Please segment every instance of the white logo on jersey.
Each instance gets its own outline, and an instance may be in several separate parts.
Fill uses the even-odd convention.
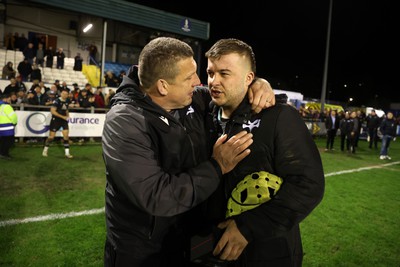
[[[194,113],[194,110],[192,106],[191,105],[188,109],[187,113],[185,114],[188,115],[192,113]]]
[[[160,116],[159,118],[168,125],[169,125],[169,123],[168,119],[163,116]]]
[[[243,124],[242,127],[243,129],[248,128],[249,128],[250,132],[251,132],[253,128],[258,128],[260,124],[261,119],[260,121],[260,119],[256,119],[254,122],[250,122],[250,120],[247,124]]]

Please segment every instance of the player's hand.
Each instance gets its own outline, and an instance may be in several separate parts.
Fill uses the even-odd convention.
[[[223,174],[224,174],[230,171],[243,159],[250,154],[250,149],[247,148],[253,143],[252,134],[245,131],[243,131],[233,136],[228,140],[226,141],[228,135],[223,135],[218,139],[214,145],[213,150],[213,158],[217,161],[221,168]]]
[[[248,93],[249,102],[252,104],[252,110],[257,113],[258,113],[263,109],[274,106],[276,102],[275,95],[272,88],[267,80],[261,78],[257,78],[250,86]]]
[[[229,219],[223,222],[218,225],[218,228],[225,229],[223,234],[217,244],[213,252],[213,256],[218,256],[222,260],[232,261],[233,260],[237,260],[249,242],[246,239],[241,233],[237,227],[236,223],[233,219]]]

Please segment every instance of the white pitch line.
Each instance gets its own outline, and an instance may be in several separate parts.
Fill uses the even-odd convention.
[[[358,172],[373,169],[385,167],[393,165],[400,164],[400,161],[395,161],[397,162],[393,162],[385,164],[378,165],[366,167],[364,167],[356,169],[347,170],[341,171],[325,174],[325,177],[332,176],[349,173]]]
[[[62,213],[45,215],[43,216],[34,217],[22,219],[13,219],[4,221],[0,221],[0,227],[4,227],[6,226],[26,223],[33,222],[44,221],[74,217],[103,213],[105,211],[104,207],[102,208],[89,210],[77,212]],[[343,174],[363,171],[390,166],[393,165],[400,164],[400,161],[398,161],[389,163],[367,167],[364,167],[356,169],[345,170],[343,171],[329,173],[325,174],[325,177],[333,176]]]
[[[103,213],[105,209],[103,208],[89,210],[77,212],[62,213],[45,215],[43,216],[34,217],[22,219],[13,219],[4,221],[0,221],[0,227],[19,224],[34,222],[53,220],[74,217]]]

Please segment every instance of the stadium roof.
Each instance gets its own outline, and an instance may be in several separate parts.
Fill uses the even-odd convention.
[[[121,0],[67,0],[31,0],[31,2],[64,9],[67,10],[114,20],[140,26],[191,37],[204,40],[208,40],[209,38],[210,23],[194,19],[171,13],[156,9]]]

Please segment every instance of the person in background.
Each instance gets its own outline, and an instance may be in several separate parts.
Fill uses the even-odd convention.
[[[20,75],[22,83],[23,82],[25,82],[29,80],[29,77],[32,72],[32,66],[29,61],[28,58],[24,58],[24,60],[19,63],[17,67],[17,69]]]
[[[115,91],[114,90],[110,88],[108,91],[108,93],[106,94],[104,102],[105,102],[105,106],[106,108],[110,108],[111,107],[110,103],[111,105],[111,101],[114,95],[115,95]]]
[[[123,78],[126,74],[126,71],[125,70],[121,70],[117,79],[118,81],[118,86],[122,83],[123,79]]]
[[[32,70],[30,76],[30,81],[32,81],[32,82],[36,80],[39,82],[42,81],[42,75],[41,70],[35,62],[32,66]]]
[[[371,150],[373,145],[375,149],[377,149],[378,139],[379,141],[378,133],[378,129],[380,125],[380,119],[377,115],[375,110],[373,108],[370,113],[366,118],[367,123],[369,147]]]
[[[11,78],[10,80],[10,84],[7,85],[4,89],[3,93],[6,94],[17,93],[19,90],[20,89],[18,83],[17,85],[17,81],[16,78]]]
[[[103,88],[102,86],[98,86],[92,97],[94,98],[94,103],[96,108],[105,108],[105,104],[104,100],[105,100],[103,93]]]
[[[332,150],[333,150],[333,147],[334,141],[336,137],[337,131],[339,128],[339,124],[340,122],[336,112],[336,110],[331,110],[330,113],[325,119],[325,123],[327,134],[327,138],[325,151]]]
[[[11,78],[15,78],[16,72],[13,67],[13,63],[10,61],[8,61],[6,65],[5,64],[2,70],[2,79],[6,79],[10,80]]]
[[[118,85],[118,78],[116,77],[115,76],[113,72],[111,71],[107,71],[105,77],[105,84],[109,87],[117,87]]]
[[[322,163],[318,149],[310,133],[296,109],[287,104],[280,103],[257,114],[252,112],[246,96],[248,86],[253,82],[256,72],[256,60],[252,48],[243,41],[235,39],[220,39],[204,54],[208,60],[207,72],[208,76],[208,86],[212,99],[213,129],[209,132],[216,135],[214,139],[226,134],[228,138],[244,130],[253,134],[253,143],[249,146],[252,152],[229,172],[223,175],[220,186],[207,201],[207,215],[216,228],[216,245],[212,255],[225,262],[223,266],[245,266],[249,267],[262,266],[302,266],[303,252],[299,224],[312,212],[321,201],[324,195],[325,181]],[[251,208],[245,204],[257,204]],[[264,185],[269,182],[269,186]]]
[[[64,69],[64,65],[65,57],[66,57],[63,51],[63,47],[62,49],[61,46],[55,54],[56,58],[57,56],[56,67],[58,69]]]
[[[340,132],[340,148],[343,152],[346,145],[346,150],[349,151],[350,149],[350,145],[349,140],[347,137],[349,134],[349,124],[350,116],[349,112],[346,111],[343,118],[341,118],[339,126]]]
[[[230,139],[221,138],[213,145],[207,140],[205,121],[207,117],[210,96],[205,87],[195,87],[200,84],[193,50],[189,45],[175,38],[161,37],[152,40],[143,48],[139,56],[139,67],[132,66],[112,99],[111,108],[107,114],[102,136],[103,156],[107,174],[106,197],[106,223],[107,229],[104,260],[104,266],[142,266],[146,267],[171,266],[188,266],[185,255],[189,252],[184,227],[190,226],[183,223],[181,216],[206,199],[216,188],[222,173],[227,173],[238,162],[248,155],[247,147],[251,142],[251,136],[243,131]],[[252,99],[256,109],[265,107],[265,97],[258,96]],[[260,83],[256,83],[252,86],[260,88]],[[139,82],[135,79],[138,72]]]
[[[43,157],[48,157],[48,152],[49,148],[55,137],[57,131],[61,129],[63,137],[63,143],[65,152],[65,156],[67,159],[71,159],[74,157],[70,154],[69,133],[69,127],[68,123],[69,117],[69,112],[68,108],[69,108],[70,101],[68,97],[69,93],[67,89],[63,89],[60,96],[54,100],[52,106],[50,110],[52,116],[49,128],[49,137],[45,141],[44,148],[42,154]]]
[[[75,57],[74,58],[74,65],[73,70],[78,71],[82,71],[83,63],[83,58],[82,58],[80,53],[77,53]]]
[[[2,94],[0,101],[0,159],[4,159],[8,160],[11,159],[10,150],[14,144],[15,134],[15,126],[17,125],[18,121],[17,115],[14,110],[10,103],[11,103],[11,99],[9,94]]]
[[[55,101],[58,96],[57,89],[56,85],[52,84],[50,90],[49,89],[43,98],[44,105],[48,106],[52,106],[54,101]]]
[[[36,51],[36,59],[35,64],[38,66],[43,67],[44,65],[45,52],[43,48],[43,44],[42,43],[38,43],[38,49]]]
[[[358,143],[360,138],[361,132],[364,126],[365,121],[365,117],[366,117],[364,112],[360,110],[357,110],[356,113],[356,118],[358,121],[358,131],[355,136],[355,147],[358,147]]]
[[[52,46],[48,46],[50,47],[46,50],[45,54],[46,60],[46,67],[51,68],[53,67],[53,63],[55,54],[53,50],[53,47]]]
[[[357,112],[356,111],[352,111],[350,114],[349,131],[348,140],[349,138],[350,148],[350,152],[354,154],[355,152],[356,154],[356,145],[357,135],[359,132],[359,126],[360,128],[359,122],[360,122],[357,116]]]
[[[34,59],[36,56],[36,52],[34,46],[35,45],[31,42],[29,42],[27,46],[24,48],[23,52],[24,58],[26,58],[30,65],[33,65],[34,63]]]
[[[395,119],[393,113],[389,111],[386,116],[382,121],[380,125],[380,130],[382,134],[382,141],[380,153],[380,159],[382,160],[386,159],[391,160],[391,158],[388,154],[389,149],[391,141],[396,139],[396,134],[397,124]]]

